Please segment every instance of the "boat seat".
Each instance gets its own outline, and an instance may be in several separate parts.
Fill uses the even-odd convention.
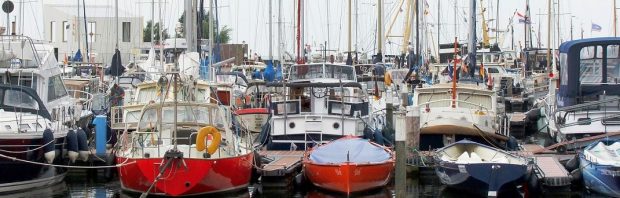
[[[459,163],[469,163],[469,156],[468,152],[464,152],[457,158],[456,162]]]
[[[500,163],[509,163],[508,157],[507,159],[505,156],[499,156],[497,157],[493,157],[495,158],[491,159],[491,162]]]
[[[483,161],[481,157],[477,154],[477,153],[474,152],[470,153],[470,163],[478,163]]]

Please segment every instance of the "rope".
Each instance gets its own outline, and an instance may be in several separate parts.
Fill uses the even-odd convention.
[[[36,148],[22,151],[12,151],[1,149],[0,148],[0,152],[9,153],[17,154],[30,152],[38,150],[54,142],[54,140],[52,140],[47,143],[40,146]]]
[[[48,166],[60,168],[69,168],[86,169],[90,169],[111,168],[115,168],[124,166],[136,163],[135,161],[127,163],[126,163],[129,159],[130,158],[126,158],[122,163],[114,165],[104,166],[80,166],[62,165],[50,164],[25,160],[1,154],[0,153],[0,157],[3,158],[15,161],[17,161],[32,164],[44,166]]]

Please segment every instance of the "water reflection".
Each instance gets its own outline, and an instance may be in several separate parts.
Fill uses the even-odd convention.
[[[43,197],[65,198],[68,197],[101,198],[115,198],[120,197],[124,198],[139,197],[139,194],[128,193],[121,190],[119,180],[115,180],[108,182],[85,179],[89,177],[83,176],[68,176],[66,182],[60,183],[50,187],[31,190],[26,192],[0,195],[0,197],[22,198]],[[288,197],[299,198],[328,198],[347,197],[345,195],[324,190],[309,185],[295,188],[277,187],[264,188],[259,185],[254,185],[243,191],[209,196],[210,197],[251,198],[265,198],[269,197],[282,198]],[[461,191],[448,188],[442,185],[437,177],[433,174],[425,174],[408,177],[406,184],[406,193],[405,197],[421,197],[425,198],[438,197],[452,198],[473,197],[477,195],[465,194]],[[604,196],[588,192],[581,187],[576,187],[571,191],[547,191],[533,197],[603,197]],[[387,187],[352,195],[348,197],[373,198],[389,198],[396,197],[394,187],[394,182],[391,182]],[[502,197],[521,197],[522,195],[518,193],[513,193],[502,195]]]

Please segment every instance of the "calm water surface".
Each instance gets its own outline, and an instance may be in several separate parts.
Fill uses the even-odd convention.
[[[139,195],[134,194],[128,194],[120,190],[120,184],[117,179],[109,182],[99,180],[87,179],[86,174],[79,174],[71,173],[66,177],[66,182],[47,188],[35,189],[31,191],[21,193],[2,195],[0,197],[30,198],[37,197],[72,198],[76,197],[95,198],[138,197]],[[342,197],[343,195],[336,194],[317,189],[311,186],[302,187],[292,190],[284,190],[281,188],[271,189],[263,188],[258,185],[250,186],[247,191],[230,194],[220,195],[216,197],[247,198],[265,198],[269,197],[282,198],[288,197],[303,198],[323,198]],[[466,194],[453,189],[447,188],[440,183],[438,178],[432,174],[424,174],[420,176],[410,177],[407,180],[407,197],[439,197],[454,198],[475,197],[475,195]],[[551,190],[535,197],[604,197],[599,195],[589,193],[579,188],[577,188],[570,192],[559,190]],[[392,182],[388,187],[357,195],[351,197],[376,198],[388,198],[395,197],[394,192],[394,185]],[[516,193],[507,197],[522,197]]]

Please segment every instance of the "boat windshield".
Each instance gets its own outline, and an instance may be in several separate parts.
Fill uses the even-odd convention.
[[[20,108],[25,108],[35,110],[39,110],[39,107],[37,101],[32,97],[25,92],[17,90],[13,90],[9,89],[4,92],[4,95],[2,105],[4,106]]]
[[[212,106],[181,105],[177,106],[177,123],[195,123],[203,125],[224,126],[224,120],[219,108]],[[142,116],[140,120],[139,127],[141,129],[157,127],[159,119],[158,112],[160,110],[159,106],[154,107],[143,110]],[[161,121],[165,128],[171,127],[174,123],[174,106],[164,106],[161,112],[162,117]]]
[[[327,78],[340,79],[345,81],[349,80],[351,81],[355,81],[355,71],[352,66],[342,65],[332,65],[328,64],[324,65],[320,64],[314,65],[295,65],[291,67],[289,78],[291,80],[315,79],[320,78]]]

